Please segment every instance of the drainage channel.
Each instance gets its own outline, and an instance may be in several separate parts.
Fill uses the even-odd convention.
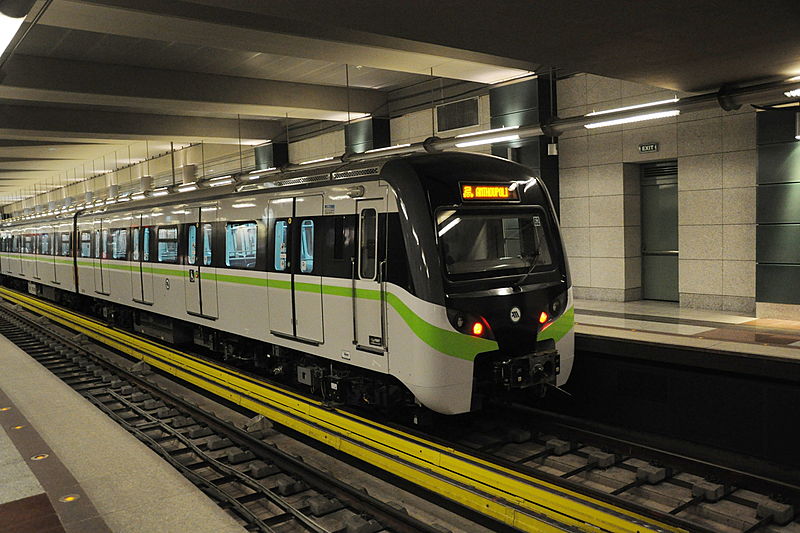
[[[420,532],[441,533],[442,529],[414,518],[402,508],[385,503],[288,453],[261,440],[271,431],[267,424],[256,422],[244,430],[230,424],[199,407],[147,381],[148,366],[137,364],[134,373],[91,351],[80,336],[69,340],[49,330],[46,319],[31,319],[0,307],[0,333],[23,350],[166,460],[249,531],[337,533]]]

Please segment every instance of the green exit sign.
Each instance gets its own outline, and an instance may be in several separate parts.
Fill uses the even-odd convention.
[[[647,143],[643,144],[639,144],[639,152],[642,153],[658,152],[659,150],[659,143]]]

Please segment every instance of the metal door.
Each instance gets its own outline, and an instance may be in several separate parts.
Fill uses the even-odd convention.
[[[380,220],[386,212],[387,201],[385,195],[384,198],[359,200],[356,207],[358,218],[358,244],[357,257],[353,265],[352,292],[354,340],[357,349],[383,354],[387,348],[386,335],[385,263],[386,237],[385,232],[386,224]]]
[[[290,198],[281,198],[268,201],[268,220],[271,225],[270,232],[272,236],[273,257],[268,274],[268,295],[269,325],[271,333],[283,336],[294,336],[294,310],[292,284],[292,248],[291,229],[293,224],[294,200]]]
[[[641,181],[642,281],[642,298],[647,299],[670,301],[679,301],[678,284],[678,210],[677,165],[673,162],[642,165]]]
[[[217,282],[215,269],[212,265],[212,249],[213,223],[216,219],[216,206],[197,207],[188,209],[184,219],[186,226],[185,238],[187,242],[187,249],[184,280],[185,286],[186,310],[190,314],[211,318],[218,318]]]

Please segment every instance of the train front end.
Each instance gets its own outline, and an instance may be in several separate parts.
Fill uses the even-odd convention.
[[[555,211],[545,186],[529,169],[499,158],[474,156],[472,160],[455,156],[449,165],[433,165],[418,169],[427,190],[435,231],[448,320],[453,328],[464,335],[494,341],[496,349],[475,354],[473,364],[472,410],[479,409],[484,400],[511,394],[540,397],[550,388],[563,385],[569,376],[574,356],[574,315],[569,271]]]

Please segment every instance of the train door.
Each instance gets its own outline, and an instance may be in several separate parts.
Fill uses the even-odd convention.
[[[272,225],[273,247],[273,263],[268,270],[268,292],[269,326],[272,333],[285,336],[294,336],[294,309],[292,285],[291,234],[291,228],[293,224],[294,206],[294,199],[287,198],[269,200],[269,221]]]
[[[61,282],[59,278],[58,258],[62,253],[61,236],[62,234],[58,231],[60,226],[54,225],[53,228],[51,248],[52,276],[52,282],[55,284],[60,284]]]
[[[34,234],[32,237],[32,277],[37,280],[41,279],[39,272],[39,263],[38,256],[40,253],[40,248],[41,234]]]
[[[215,269],[212,265],[212,248],[213,224],[216,219],[217,206],[201,208],[189,208],[184,220],[187,225],[185,235],[187,246],[184,282],[185,282],[185,297],[187,313],[212,318],[218,318],[217,282]]]
[[[151,244],[153,229],[148,226],[149,215],[135,215],[133,221],[135,225],[131,229],[132,265],[131,272],[132,298],[136,303],[153,304],[153,292],[152,269],[150,261]]]
[[[269,204],[269,220],[272,225],[273,247],[273,262],[268,272],[269,286],[268,292],[270,331],[275,334],[295,337],[301,340],[318,344],[323,342],[322,280],[319,261],[315,259],[319,245],[315,228],[322,213],[323,202],[321,194],[301,197],[271,200]]]
[[[386,224],[380,222],[382,214],[386,213],[387,200],[385,196],[378,199],[366,199],[357,201],[356,209],[358,216],[358,256],[353,273],[353,318],[356,347],[360,350],[383,354],[386,350],[385,299],[385,234],[379,238],[379,231],[385,231]]]
[[[292,241],[295,245],[294,263],[291,268],[293,276],[292,290],[294,294],[295,336],[318,343],[323,343],[323,318],[321,265],[319,260],[315,261],[316,251],[319,247],[315,237],[318,233],[314,230],[323,212],[323,200],[321,194],[296,198],[294,204],[294,222],[292,226]]]
[[[56,249],[57,245],[55,229],[56,225],[48,228],[48,232],[40,234],[40,252],[42,256],[39,267],[39,274],[44,281],[50,283],[57,283],[56,276],[56,262],[55,262],[57,250]]]
[[[106,293],[104,281],[103,268],[103,261],[107,256],[107,241],[106,237],[107,229],[103,228],[102,219],[98,217],[93,220],[92,226],[93,256],[92,260],[94,281],[94,292],[104,294]]]

